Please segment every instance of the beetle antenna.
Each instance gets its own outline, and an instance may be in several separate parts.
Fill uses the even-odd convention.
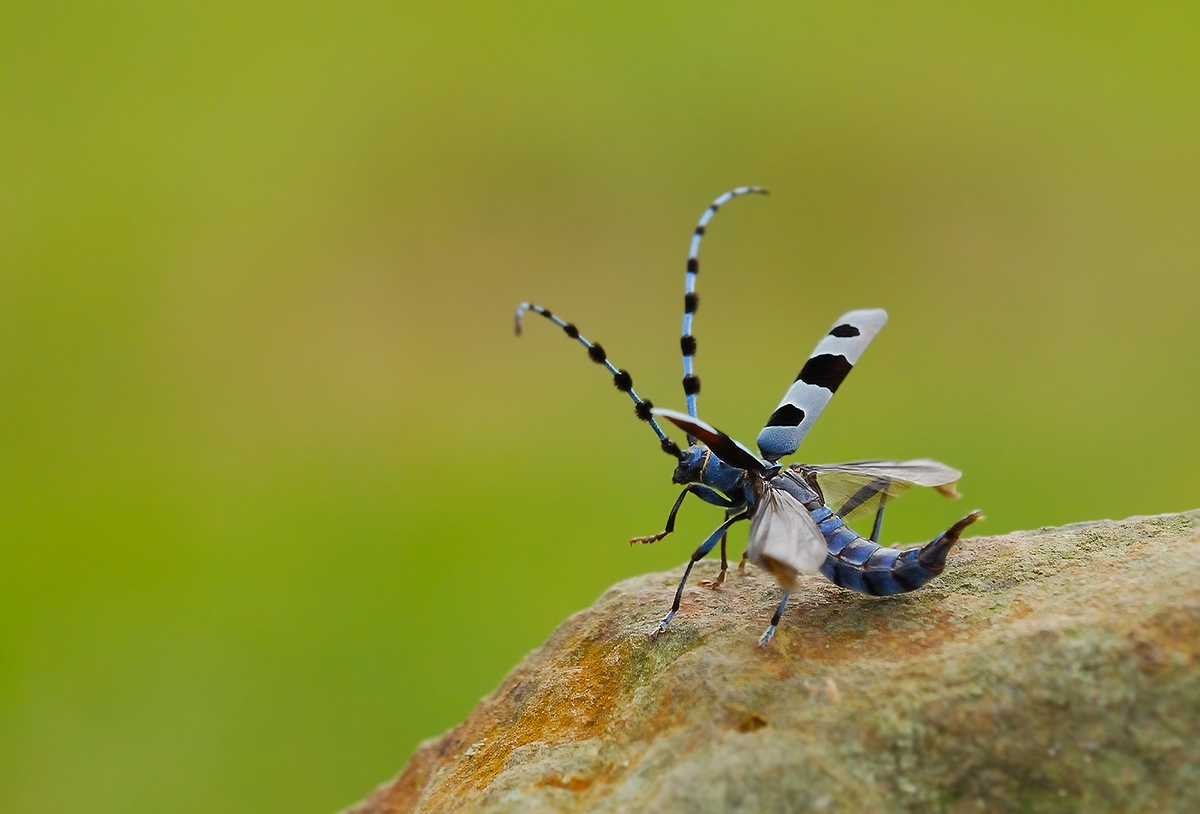
[[[643,421],[647,421],[659,439],[663,451],[677,458],[682,458],[682,453],[677,444],[669,439],[651,413],[654,405],[648,400],[642,399],[634,390],[631,376],[628,371],[618,368],[610,362],[601,344],[591,342],[581,335],[573,324],[565,321],[547,309],[532,303],[525,302],[518,306],[515,316],[515,334],[520,337],[524,313],[528,310],[534,311],[560,327],[568,337],[574,339],[584,346],[590,359],[597,364],[602,364],[613,376],[613,382],[617,389],[629,395],[635,405],[635,415]]]

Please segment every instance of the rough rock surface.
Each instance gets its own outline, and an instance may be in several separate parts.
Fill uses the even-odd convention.
[[[755,646],[779,595],[769,575],[749,569],[715,590],[691,585],[668,633],[648,639],[678,580],[680,570],[627,579],[561,625],[544,646],[530,654],[460,726],[420,747],[401,774],[348,812],[726,812],[730,811],[1093,812],[1200,812],[1200,510],[1183,514],[1094,522],[964,541],[952,555],[943,576],[916,593],[881,600],[842,591],[817,576],[802,583],[771,646]],[[705,561],[696,568],[695,580],[715,577],[717,564]]]

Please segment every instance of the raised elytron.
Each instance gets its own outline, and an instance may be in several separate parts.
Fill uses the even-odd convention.
[[[782,464],[778,460],[793,453],[886,320],[886,312],[880,309],[853,310],[839,317],[812,353],[757,437],[758,454],[698,418],[697,408],[700,380],[693,370],[697,344],[691,330],[699,302],[695,289],[701,240],[714,213],[734,197],[767,191],[758,187],[739,187],[718,197],[701,216],[690,245],[685,280],[685,303],[681,344],[687,414],[656,408],[634,391],[631,374],[610,362],[602,346],[585,339],[574,325],[538,305],[522,302],[515,315],[516,334],[520,334],[524,312],[531,310],[553,322],[586,348],[589,358],[609,370],[616,388],[633,399],[636,417],[649,423],[663,450],[678,460],[672,482],[686,485],[669,513],[663,532],[629,541],[651,544],[672,532],[679,509],[689,493],[726,511],[725,521],[694,551],[675,592],[673,604],[651,635],[663,632],[677,612],[691,568],[720,542],[721,571],[711,587],[723,584],[728,568],[725,537],[733,523],[751,522],[745,559],[773,574],[782,589],[782,597],[758,645],[763,646],[772,640],[799,574],[818,572],[840,587],[870,595],[890,595],[916,590],[942,572],[946,557],[964,529],[982,516],[975,510],[925,546],[901,549],[878,545],[885,505],[914,485],[934,488],[947,497],[956,497],[955,486],[962,473],[942,463],[925,459],[906,461],[870,460],[828,465]],[[870,539],[860,536],[843,521],[872,511],[876,514]],[[656,418],[666,419],[687,433],[689,447],[683,451],[666,435]]]

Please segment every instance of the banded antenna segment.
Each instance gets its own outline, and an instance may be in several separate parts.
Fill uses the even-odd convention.
[[[605,351],[600,344],[591,342],[581,335],[573,324],[565,321],[547,309],[532,303],[526,302],[519,305],[515,314],[515,332],[518,338],[521,334],[524,313],[528,310],[536,312],[560,327],[568,337],[574,339],[584,346],[590,359],[595,363],[603,365],[613,376],[613,382],[617,389],[629,395],[635,405],[635,415],[643,421],[647,421],[658,437],[663,451],[677,458],[681,457],[682,453],[677,444],[668,437],[652,415],[653,405],[650,401],[640,398],[633,388],[632,378],[628,371],[618,368],[608,359]]]
[[[694,315],[698,307],[698,296],[695,291],[695,284],[699,269],[699,248],[709,222],[718,209],[733,198],[748,194],[769,194],[767,189],[755,186],[742,186],[726,192],[715,199],[702,215],[695,230],[689,249],[685,279],[685,301],[681,341],[684,374],[683,387],[686,397],[688,415],[697,417],[697,397],[700,390],[700,379],[694,372],[694,357],[697,346],[692,330]],[[689,433],[689,442],[693,444],[695,440]]]
[[[887,321],[887,313],[881,309],[863,309],[849,312],[841,316],[820,341],[758,436],[757,443],[763,458],[772,462],[795,451],[806,434],[867,347]]]

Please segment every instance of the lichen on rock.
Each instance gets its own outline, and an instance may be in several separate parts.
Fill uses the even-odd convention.
[[[418,748],[404,771],[346,814],[418,812],[588,812],[865,811],[957,812],[1200,811],[1200,511],[970,538],[959,545],[944,576],[917,592],[883,599],[852,594],[816,578],[801,583],[773,643],[763,650],[754,645],[779,595],[772,579],[761,572],[733,573],[721,588],[688,587],[679,614],[666,634],[648,639],[678,578],[678,571],[640,576],[620,583],[562,624],[542,647],[530,654],[460,726]],[[698,564],[695,579],[714,578],[717,565]]]

